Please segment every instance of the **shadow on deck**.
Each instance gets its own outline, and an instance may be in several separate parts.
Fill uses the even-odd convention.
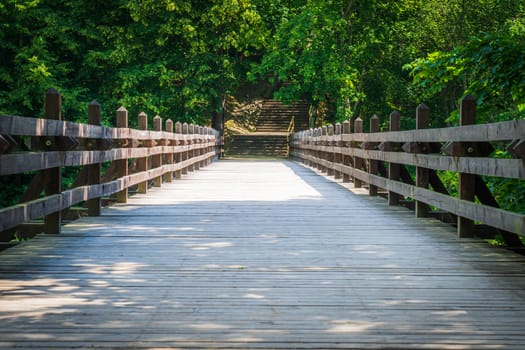
[[[104,210],[101,217],[83,219],[65,227],[63,235],[41,236],[0,254],[0,288],[1,348],[115,348],[138,349],[173,348],[395,348],[476,349],[509,348],[522,349],[525,343],[522,325],[525,318],[525,258],[474,239],[458,239],[453,229],[433,219],[416,219],[406,208],[388,207],[382,199],[359,196],[295,163],[288,161],[221,161],[147,194],[134,196],[127,205],[120,205]]]

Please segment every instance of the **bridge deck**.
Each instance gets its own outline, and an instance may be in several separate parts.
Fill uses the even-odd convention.
[[[104,209],[102,217],[83,219],[65,227],[64,234],[57,236],[42,236],[0,254],[0,348],[109,348],[144,349],[167,348],[383,348],[492,349],[525,347],[525,258],[475,240],[456,238],[454,230],[436,221],[414,218],[413,213],[401,208],[389,208],[384,200],[357,195],[295,163],[284,161],[222,161],[146,195],[136,195],[125,205]]]

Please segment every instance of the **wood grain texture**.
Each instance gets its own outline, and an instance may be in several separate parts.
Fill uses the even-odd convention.
[[[220,161],[142,195],[131,196],[128,203],[102,210],[102,217],[85,218],[64,227],[62,235],[43,235],[0,254],[0,348],[65,349],[69,348],[130,349],[206,348],[211,349],[285,349],[298,348],[321,349],[349,348],[368,349],[522,349],[525,345],[522,326],[525,319],[525,258],[513,253],[489,246],[478,240],[457,238],[454,229],[432,219],[417,219],[406,209],[388,206],[381,198],[358,195],[298,164],[286,161]]]

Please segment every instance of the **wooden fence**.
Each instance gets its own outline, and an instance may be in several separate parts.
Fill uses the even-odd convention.
[[[390,205],[398,204],[408,198],[413,199],[416,216],[423,217],[435,214],[437,208],[443,211],[457,223],[458,235],[462,237],[471,237],[478,228],[496,227],[510,246],[523,246],[517,234],[525,234],[525,215],[500,209],[493,195],[484,182],[483,176],[524,180],[525,176],[525,120],[520,120],[480,125],[475,125],[476,113],[476,102],[470,95],[461,102],[459,127],[429,129],[429,108],[423,104],[418,107],[416,113],[416,130],[400,131],[400,114],[394,111],[390,116],[389,132],[379,132],[379,119],[374,115],[370,121],[370,133],[363,133],[363,121],[359,118],[355,120],[353,133],[350,132],[350,121],[300,132],[293,134],[291,155],[346,182],[352,180],[356,188],[367,184],[371,196],[378,195],[378,189],[385,190]],[[459,173],[458,197],[451,196],[436,172],[444,170]],[[505,144],[512,158],[495,158],[491,156],[494,150],[491,143]],[[415,166],[415,180],[409,171],[406,166]]]
[[[127,202],[129,187],[137,185],[138,193],[147,193],[149,185],[161,186],[162,182],[171,182],[173,178],[207,165],[220,153],[220,136],[214,129],[167,120],[162,129],[162,120],[160,116],[153,117],[153,131],[148,131],[148,116],[142,112],[138,117],[138,130],[128,128],[128,111],[122,107],[116,111],[116,128],[101,126],[101,106],[95,101],[88,106],[88,124],[61,121],[61,95],[52,89],[45,94],[45,119],[1,115],[0,120],[0,176],[33,172],[37,172],[20,200],[20,204],[0,210],[0,229],[2,241],[9,241],[20,225],[39,218],[45,218],[37,230],[47,233],[59,233],[64,211],[76,204],[86,202],[88,215],[95,216],[100,214],[102,197],[116,194],[116,202]],[[83,166],[70,190],[63,190],[61,177],[63,167]],[[103,172],[103,162],[106,166]]]

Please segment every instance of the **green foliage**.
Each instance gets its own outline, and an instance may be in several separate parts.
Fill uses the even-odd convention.
[[[414,78],[414,82],[420,88],[422,97],[430,98],[455,85],[463,85],[465,95],[470,93],[478,97],[478,104],[481,108],[481,120],[485,122],[516,118],[520,113],[525,111],[525,17],[520,20],[514,20],[507,22],[505,26],[497,32],[485,34],[481,37],[474,37],[467,43],[447,52],[439,51],[431,53],[425,58],[420,58],[405,66]],[[457,122],[457,113],[454,113],[448,121]]]
[[[244,81],[252,56],[257,57],[270,34],[251,0],[216,0],[207,2],[179,1],[126,0],[103,1],[71,0],[58,3],[50,0],[30,1],[10,1],[0,6],[0,52],[3,59],[0,65],[0,112],[27,115],[41,115],[43,92],[50,87],[56,87],[64,96],[64,113],[67,118],[83,121],[89,101],[96,99],[104,106],[109,118],[120,105],[127,107],[132,117],[142,111],[152,116],[156,114],[178,120],[207,123],[211,111],[219,109],[223,97]]]

